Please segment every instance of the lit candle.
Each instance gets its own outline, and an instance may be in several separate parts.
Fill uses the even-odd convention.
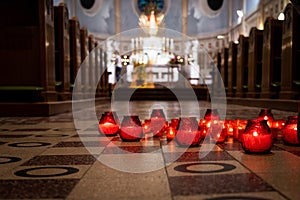
[[[271,131],[273,136],[273,139],[276,140],[278,139],[278,136],[281,131],[281,130],[285,124],[285,121],[283,120],[274,120],[272,123],[271,127]]]
[[[173,140],[175,138],[176,134],[176,128],[172,126],[169,126],[166,130],[166,136],[168,141]]]
[[[143,133],[146,134],[151,132],[151,130],[150,126],[151,120],[150,119],[146,119],[144,122],[143,126],[142,124],[143,129]]]
[[[123,120],[121,124],[120,134],[120,138],[124,141],[139,141],[143,136],[143,131],[141,123],[138,117],[139,116],[124,116]]]
[[[115,113],[110,111],[111,112],[106,112],[103,114],[102,115],[99,121],[98,128],[99,132],[105,135],[110,136],[116,135],[119,131],[119,126],[118,122],[119,122],[118,118]]]
[[[162,137],[165,130],[165,124],[166,120],[165,115],[163,111],[163,109],[153,109],[150,118],[151,116],[151,121],[150,126],[153,133],[153,136],[158,137]]]
[[[270,152],[271,149],[273,144],[273,138],[270,130],[265,120],[261,121],[262,120],[248,120],[248,123],[245,130],[242,135],[242,147],[246,153],[265,153]]]
[[[285,144],[296,145],[300,145],[297,133],[297,128],[298,116],[289,116],[286,124],[282,129],[282,140],[283,140]]]
[[[216,143],[224,143],[226,141],[227,137],[227,130],[222,121],[219,121],[217,124],[214,120],[214,124],[213,122],[211,126],[208,130],[208,133],[211,139]]]
[[[108,122],[106,122],[102,124],[99,124],[99,131],[104,134],[110,136],[108,135],[113,135],[117,134],[117,133],[119,130],[119,126],[115,124]]]
[[[179,127],[176,134],[175,140],[179,146],[195,146],[199,145],[201,138],[201,133],[198,126],[198,121],[197,123],[196,117],[181,117],[179,121]]]
[[[266,120],[267,122],[267,124],[270,128],[272,124],[272,123],[274,120],[273,113],[272,115],[271,109],[265,108],[261,109],[261,110],[258,117],[259,120]]]

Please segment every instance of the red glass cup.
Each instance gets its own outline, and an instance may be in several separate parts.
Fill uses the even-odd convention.
[[[170,127],[169,125],[166,129],[166,136],[168,141],[170,141],[174,139],[176,135],[176,131],[177,132],[175,127],[170,125]]]
[[[273,139],[271,131],[267,124],[267,120],[248,120],[248,122],[245,130],[242,134],[242,147],[246,153],[266,153],[270,152],[273,145]]]
[[[222,121],[217,121],[215,120],[211,125],[209,129],[208,128],[208,133],[210,137],[215,143],[220,143],[218,144],[224,143],[227,139],[227,129],[223,123]]]
[[[282,139],[285,144],[294,145],[300,145],[297,133],[298,128],[297,127],[298,120],[298,116],[289,116],[285,126],[283,127],[281,131],[282,133]]]
[[[263,110],[262,108],[259,114],[258,119],[259,120],[265,120],[267,121],[267,125],[270,127],[271,127],[272,123],[274,120],[273,113],[272,115],[271,109],[267,108],[263,108]]]
[[[105,135],[110,136],[116,135],[119,131],[120,128],[118,123],[116,122],[118,121],[116,117],[115,116],[112,112],[105,112],[101,117],[99,121],[98,128],[99,132]]]
[[[120,137],[122,140],[123,141],[140,141],[140,140],[143,136],[143,129],[140,121],[138,116],[124,116],[124,117],[121,124],[120,133]]]
[[[175,139],[176,143],[180,146],[187,146],[191,147],[194,146],[198,146],[200,143],[201,137],[201,133],[199,129],[198,123],[196,117],[181,117],[179,121],[179,125],[177,131]]]
[[[220,120],[220,117],[217,109],[207,109],[205,114],[204,117],[205,120]]]
[[[152,133],[153,131],[153,136],[158,137],[162,137],[166,127],[165,126],[166,119],[165,115],[163,111],[163,109],[153,109],[151,113],[150,119],[151,121],[150,125],[151,129]]]

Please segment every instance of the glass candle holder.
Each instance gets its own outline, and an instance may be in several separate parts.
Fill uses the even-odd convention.
[[[119,127],[120,129],[118,122],[118,118],[114,117],[117,116],[112,113],[114,112],[105,112],[101,117],[99,121],[98,128],[99,132],[105,135],[110,136],[116,135],[119,131]]]
[[[223,123],[222,121],[218,121],[214,120],[214,124],[213,122],[208,130],[208,133],[211,139],[216,143],[221,144],[219,143],[224,143],[227,139],[227,129]]]
[[[272,115],[271,109],[267,108],[263,108],[263,110],[262,108],[259,114],[258,119],[259,120],[265,120],[267,121],[267,125],[270,127],[271,127],[272,123],[274,120],[273,113]]]
[[[198,146],[200,143],[201,135],[196,117],[181,117],[179,121],[179,125],[177,131],[175,139],[176,143],[180,146]]]
[[[207,109],[205,114],[204,117],[205,120],[220,120],[220,117],[217,109]]]
[[[242,147],[246,153],[269,153],[273,145],[273,139],[270,128],[268,127],[267,122],[266,120],[248,120],[248,122],[244,132],[242,134]]]
[[[151,132],[151,130],[150,126],[151,120],[150,119],[146,119],[142,125],[144,135],[145,134],[147,134]]]
[[[298,139],[300,142],[300,112],[298,112],[298,120],[297,131]],[[298,110],[300,110],[300,104],[299,102],[299,106]]]
[[[153,131],[153,136],[156,137],[162,137],[165,129],[165,125],[166,119],[165,115],[163,111],[163,109],[153,109],[151,114],[151,118],[150,119],[151,121],[150,125],[152,133]]]
[[[170,141],[174,139],[176,135],[177,132],[175,127],[170,125],[166,128],[166,136],[168,141]]]
[[[297,127],[298,120],[298,116],[289,116],[285,126],[283,127],[281,131],[282,133],[282,139],[285,144],[294,145],[300,145],[297,133],[298,128]]]
[[[138,116],[132,115],[134,116],[124,116],[124,117],[121,124],[120,133],[120,138],[124,141],[139,141],[143,136],[143,131],[141,123]]]
[[[272,123],[271,128],[270,126],[273,137],[274,140],[277,140],[279,135],[281,134],[281,130],[284,126],[286,122],[284,121],[286,120],[281,119],[277,120],[274,120]]]

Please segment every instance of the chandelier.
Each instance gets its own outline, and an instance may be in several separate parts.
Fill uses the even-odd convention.
[[[164,14],[159,11],[156,4],[152,2],[150,2],[145,8],[144,12],[142,13],[141,14],[139,18],[139,25],[145,32],[150,34],[152,36],[156,35],[158,30],[158,28],[162,23],[164,19]]]

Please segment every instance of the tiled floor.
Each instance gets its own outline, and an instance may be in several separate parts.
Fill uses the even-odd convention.
[[[260,200],[273,199],[300,199],[300,147],[283,145],[280,140],[276,142],[270,154],[259,155],[245,154],[239,144],[230,138],[226,143],[221,145],[203,144],[199,147],[187,148],[178,147],[173,141],[169,142],[163,139],[155,138],[146,138],[139,142],[122,142],[118,136],[108,138],[99,135],[95,119],[86,110],[75,113],[67,113],[49,117],[4,117],[0,118],[0,199],[152,199],[172,199],[176,200],[187,199],[195,200],[202,199],[256,199]],[[129,107],[130,111],[139,115],[141,120],[148,118],[150,109],[156,106],[164,107],[168,119],[180,116],[180,108],[177,102],[163,102],[145,101],[143,102],[132,102]],[[243,106],[227,105],[227,119],[247,119],[256,118],[261,108],[252,108]],[[273,110],[274,118],[279,119],[286,119],[290,115],[296,115],[296,113]],[[108,102],[95,107],[98,115],[110,109],[112,105]],[[205,111],[210,105],[206,102],[199,102],[200,117],[203,117]]]

